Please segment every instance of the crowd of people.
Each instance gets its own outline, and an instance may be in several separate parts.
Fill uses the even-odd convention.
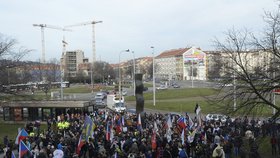
[[[47,122],[47,130],[41,131],[39,124],[31,128],[28,123],[25,128],[29,135],[24,141],[30,150],[23,157],[49,158],[56,157],[73,158],[71,157],[88,158],[106,158],[110,157],[127,158],[185,158],[189,157],[196,158],[208,158],[212,157],[221,158],[239,157],[243,158],[248,157],[252,157],[256,158],[260,157],[258,144],[256,140],[262,137],[270,137],[272,155],[280,155],[280,128],[279,124],[263,120],[255,119],[248,119],[246,116],[241,118],[229,119],[225,122],[217,121],[207,121],[198,115],[192,118],[186,113],[182,115],[155,113],[142,113],[138,115],[130,113],[117,113],[107,110],[101,110],[90,113],[84,114],[67,114],[54,118],[50,117]],[[14,145],[5,138],[4,143],[7,147],[5,154],[6,158],[12,157],[12,150]]]

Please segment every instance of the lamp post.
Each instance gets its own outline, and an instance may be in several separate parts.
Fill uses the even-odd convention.
[[[278,66],[274,68],[273,75],[273,80],[275,80],[276,75],[276,71],[279,70]],[[272,93],[273,97],[273,104],[276,105],[276,97],[275,92]],[[273,65],[277,65],[276,62],[275,57],[275,53],[273,56]],[[274,116],[276,114],[276,110],[277,109],[273,108],[272,113]],[[275,82],[273,86],[275,87]],[[276,43],[278,42],[276,41],[275,41]]]
[[[121,53],[125,52],[129,52],[129,49],[125,50],[124,50],[119,53],[119,67],[118,65],[119,73],[119,89],[118,87],[120,102],[122,98],[121,82],[121,76],[120,63],[120,59]]]
[[[8,77],[7,75],[8,79],[8,85],[10,85],[10,75],[9,66],[6,66],[7,70],[8,75],[7,73]]]
[[[235,112],[236,110],[236,73],[234,69],[233,79],[233,83],[234,95],[234,106],[233,104],[234,108],[233,106]]]
[[[64,87],[63,80],[63,75],[64,73],[62,68],[61,67],[60,76],[60,83],[61,81],[60,86],[61,86],[60,89],[61,93],[60,94],[61,101],[62,100],[64,99],[63,90],[63,85]]]
[[[191,76],[192,74],[191,83],[191,88],[194,88],[194,78],[193,80],[194,76],[194,70],[193,72],[194,62],[195,58],[193,56],[192,61],[191,65],[192,63],[191,70]],[[192,51],[192,52],[194,56],[194,47]]]
[[[235,65],[237,65],[233,63],[232,67],[233,65],[233,94],[234,92],[233,97],[233,110],[236,111],[236,69]],[[236,51],[232,52],[234,53],[233,57],[233,61],[236,60]]]
[[[154,54],[154,48],[155,47],[151,46],[152,50],[152,53],[153,57],[152,55],[153,59],[153,105],[155,106],[156,105],[155,96],[155,67]]]
[[[131,52],[133,55],[133,95],[135,96],[136,85],[135,84],[135,56],[134,51],[131,51]]]

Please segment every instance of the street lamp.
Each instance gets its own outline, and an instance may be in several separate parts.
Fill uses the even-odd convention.
[[[236,53],[238,52],[234,50],[233,53],[233,58],[232,60],[233,64],[232,62],[233,66],[232,64],[233,68],[232,66],[233,70],[233,94],[234,92],[233,97],[233,103],[234,101],[233,106],[233,110],[236,111],[236,105],[237,107],[236,98],[236,74],[237,68],[235,63],[233,62],[237,60],[236,57],[237,59]],[[235,37],[233,40],[234,43],[237,43],[237,39]]]
[[[7,75],[8,79],[8,85],[10,85],[10,73],[9,68],[11,67],[7,66],[6,65],[7,71],[8,75],[7,73],[8,77]]]
[[[151,47],[153,51],[152,52],[153,57],[152,55],[153,59],[153,105],[155,106],[156,105],[155,98],[155,67],[154,54],[154,48],[152,45]]]
[[[194,88],[194,71],[193,66],[194,68],[194,62],[195,58],[193,56],[192,61],[191,65],[192,63],[191,70],[191,76],[192,74],[191,83],[191,88]],[[192,51],[192,52],[194,56],[194,47]]]
[[[234,106],[233,104],[234,108],[234,111],[236,111],[236,73],[234,69],[233,79],[233,83],[234,95]]]
[[[119,53],[119,67],[118,65],[119,73],[119,88],[118,88],[120,100],[121,102],[122,96],[121,83],[121,76],[120,63],[120,59],[121,53],[125,52],[129,52],[129,49],[125,50],[124,50]]]
[[[233,94],[234,92],[233,97],[233,110],[236,111],[236,70],[237,72],[235,65],[237,65],[233,63],[232,67],[233,65]],[[233,61],[236,60],[236,52],[234,50],[233,54],[234,53],[233,59],[234,57]]]
[[[134,51],[131,51],[131,52],[133,55],[133,93],[135,97],[136,84],[135,86],[135,56]]]

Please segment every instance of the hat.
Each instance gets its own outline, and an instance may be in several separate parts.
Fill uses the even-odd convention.
[[[134,138],[131,140],[134,142],[136,142],[136,139]]]

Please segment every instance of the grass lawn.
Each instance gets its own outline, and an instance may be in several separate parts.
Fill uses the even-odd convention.
[[[233,115],[231,110],[229,109],[229,105],[227,106],[223,103],[217,101],[209,100],[210,97],[215,95],[219,93],[219,90],[208,88],[188,88],[184,89],[173,89],[161,90],[156,92],[156,106],[153,106],[153,92],[144,93],[145,104],[145,108],[157,110],[171,111],[178,112],[187,112],[194,113],[195,104],[199,104],[202,110],[201,112],[204,114],[211,113],[218,113],[227,114],[231,116]],[[271,109],[266,107],[262,107],[255,112],[251,110],[250,116],[254,115],[261,116],[271,116]],[[126,97],[126,101],[130,102],[131,101],[135,102],[135,97],[133,96]],[[239,111],[238,113],[234,114],[235,116],[240,115],[245,115],[243,111]]]
[[[0,144],[3,144],[3,140],[4,136],[8,136],[8,139],[13,141],[14,142],[18,133],[18,128],[22,128],[26,125],[25,124],[15,123],[12,124],[0,122]],[[44,124],[42,124],[41,127],[41,131],[44,131],[42,130],[47,129],[47,126]]]
[[[0,140],[1,140],[0,144],[4,143],[3,142],[4,135],[5,136],[7,135],[9,139],[14,141],[17,135],[18,128],[20,128],[24,127],[24,124],[12,124],[0,123],[0,130],[1,128],[0,132],[1,130],[0,135]]]
[[[176,89],[158,90],[156,92],[156,100],[161,100],[178,99],[195,97],[204,97],[213,95],[218,94],[218,91],[214,89],[210,88],[187,88],[185,89]],[[151,92],[147,93],[144,93],[144,96],[145,100],[152,100],[153,98],[153,93]],[[128,101],[135,101],[135,97],[134,96],[130,96],[125,98]]]
[[[91,90],[90,85],[78,85],[80,86],[75,86],[71,87],[71,86],[68,88],[64,88],[63,91],[65,93],[91,93]],[[114,86],[97,86],[99,85],[95,86],[95,87],[94,91],[107,90],[113,90],[114,88]],[[50,91],[56,91],[60,92],[60,88],[56,88],[58,89],[53,89]]]

